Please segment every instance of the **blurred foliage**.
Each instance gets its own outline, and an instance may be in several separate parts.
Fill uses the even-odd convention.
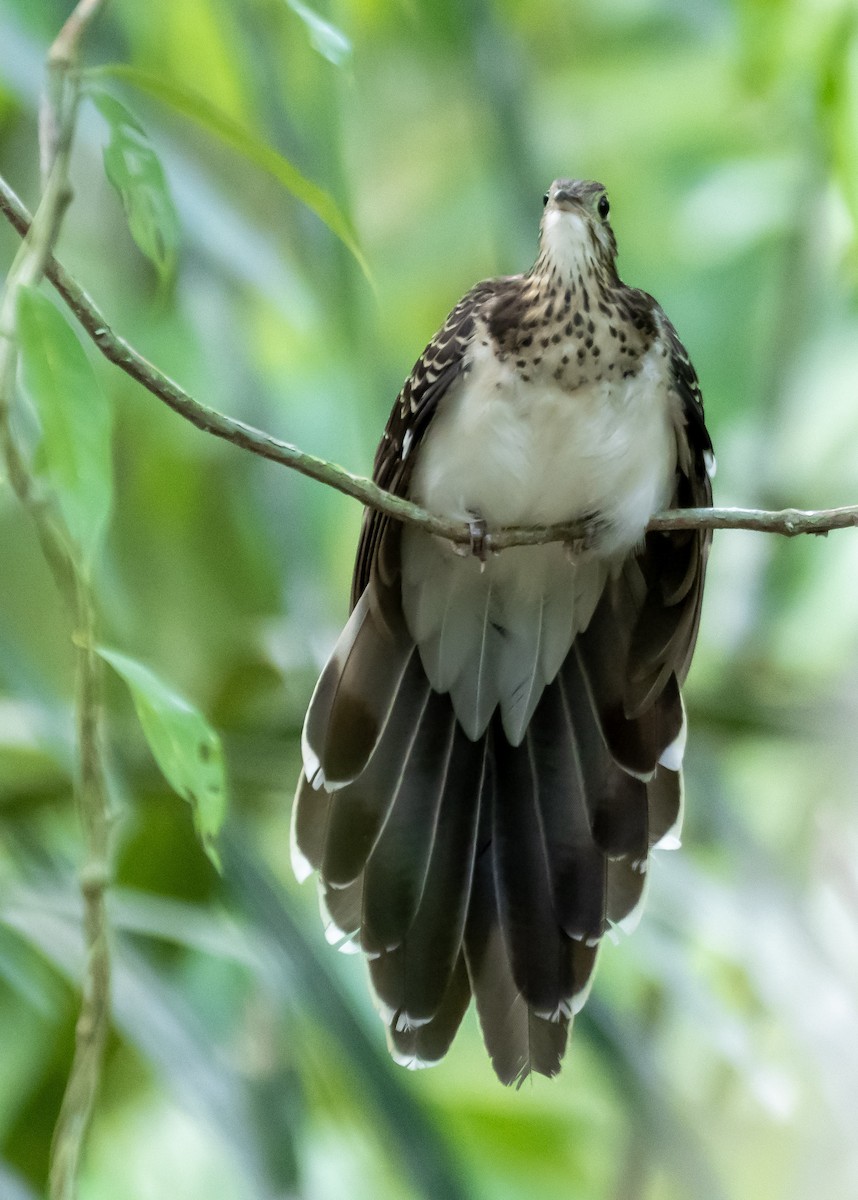
[[[169,791],[152,758],[121,680],[106,680],[117,886],[111,892],[116,1020],[81,1185],[83,1200],[440,1197],[614,1200],[852,1198],[858,1189],[858,741],[858,535],[789,541],[743,533],[716,534],[700,644],[690,682],[686,848],[655,860],[646,915],[635,936],[605,948],[593,1000],[578,1021],[563,1076],[510,1093],[495,1084],[472,1017],[442,1067],[411,1077],[389,1062],[359,964],[325,947],[311,886],[299,890],[288,870],[288,823],[303,705],[345,609],[360,514],[353,502],[192,429],[84,347],[114,414],[115,511],[96,575],[103,641],[146,664],[205,712],[223,739],[232,797],[220,878],[194,836],[192,811]],[[134,345],[209,404],[364,472],[402,376],[451,305],[476,279],[530,265],[543,190],[556,175],[600,178],[610,188],[623,277],[659,297],[697,363],[719,459],[718,503],[819,507],[858,501],[858,34],[851,0],[530,0],[345,0],[313,6],[292,0],[112,0],[85,48],[99,102],[81,109],[70,207],[57,253]],[[72,631],[28,523],[5,485],[0,506],[0,1196],[40,1195],[79,1004],[81,836],[73,807]],[[37,108],[45,50],[71,7],[70,0],[0,0],[0,171],[32,203],[38,193]],[[161,192],[141,209],[128,190],[137,155]],[[179,225],[162,243],[158,212],[174,203]],[[18,239],[0,228],[0,259],[7,268]]]

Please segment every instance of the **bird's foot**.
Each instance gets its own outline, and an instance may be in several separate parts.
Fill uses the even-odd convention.
[[[478,558],[483,568],[491,550],[491,537],[485,520],[478,513],[472,512],[467,521],[469,532],[470,540],[468,545],[460,544],[455,547],[456,552],[462,556],[472,556]]]
[[[598,512],[585,514],[579,521],[580,532],[575,536],[564,542],[565,553],[568,561],[574,564],[578,562],[599,543],[601,534],[606,530],[607,522]]]
[[[472,555],[478,558],[483,566],[487,560],[488,554],[491,548],[491,536],[488,530],[486,521],[478,515],[473,515],[468,522],[470,537],[470,550]]]

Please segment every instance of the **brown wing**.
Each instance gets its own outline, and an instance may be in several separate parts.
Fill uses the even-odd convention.
[[[647,786],[647,840],[652,846],[678,825],[681,807],[681,775],[661,762],[666,749],[679,734],[684,720],[679,688],[687,675],[697,635],[711,530],[649,532],[641,550],[626,561],[618,577],[609,582],[588,629],[579,637],[569,659],[577,661],[599,717],[603,735],[615,761],[627,771],[644,776],[656,769]],[[701,507],[711,505],[712,444],[704,423],[702,398],[696,374],[678,335],[653,300],[655,322],[668,347],[676,399],[677,468],[672,507]],[[599,818],[620,829],[632,809],[626,802]]]
[[[705,424],[702,397],[697,376],[686,350],[668,319],[662,315],[669,342],[676,391],[681,401],[685,429],[678,432],[678,441],[681,450],[676,495],[673,502],[676,507],[709,507],[712,503],[711,477],[716,467],[712,443]],[[706,565],[712,536],[712,530],[695,530],[671,535],[668,543],[675,549],[686,548],[687,561],[685,577],[688,581],[686,606],[693,611],[693,618],[688,626],[684,645],[676,647],[679,652],[676,674],[679,682],[684,682],[689,668],[698,630]],[[679,598],[679,588],[670,593],[667,578],[664,584],[664,596],[676,603]]]
[[[413,367],[395,402],[376,453],[372,478],[376,484],[397,496],[406,496],[419,445],[427,431],[441,399],[465,368],[465,356],[473,331],[476,316],[494,306],[496,301],[516,291],[521,276],[483,280],[461,299]],[[367,586],[385,534],[392,519],[374,509],[366,509],[364,516],[353,576],[351,603],[354,607]]]
[[[712,530],[687,530],[668,533],[652,533],[647,536],[643,553],[637,559],[647,585],[647,597],[641,609],[632,643],[630,670],[635,680],[639,703],[644,703],[648,683],[658,686],[673,672],[681,685],[687,675],[698,630],[704,580]],[[697,376],[682,342],[662,310],[653,301],[657,324],[668,345],[674,392],[679,402],[677,417],[677,473],[673,507],[702,507],[712,505],[711,473],[714,468],[712,443],[705,425],[702,397]]]

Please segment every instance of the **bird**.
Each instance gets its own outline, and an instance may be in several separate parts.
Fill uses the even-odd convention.
[[[600,942],[613,929],[632,929],[640,916],[651,849],[679,845],[686,718],[681,693],[697,637],[710,535],[704,528],[647,532],[652,515],[669,508],[709,506],[714,462],[697,375],[672,324],[653,297],[620,281],[607,189],[596,181],[557,179],[544,195],[537,258],[528,272],[480,281],[460,300],[413,367],[394,404],[375,457],[373,479],[381,488],[471,529],[471,545],[461,546],[369,507],[364,514],[353,577],[351,614],[313,690],[301,737],[303,766],[292,811],[292,863],[300,881],[316,872],[327,941],[366,958],[372,990],[394,1060],[411,1068],[436,1065],[448,1051],[473,997],[490,1062],[501,1083],[519,1085],[532,1073],[553,1077],[560,1069],[572,1021],[588,996]],[[492,530],[577,522],[581,537],[491,551]]]

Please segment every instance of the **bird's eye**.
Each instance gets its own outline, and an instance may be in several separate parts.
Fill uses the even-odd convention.
[[[549,200],[549,194],[550,193],[546,192],[543,197],[543,205],[546,206]]]
[[[598,214],[602,220],[607,219],[610,209],[610,205],[606,195],[603,193],[598,202],[597,209]]]

